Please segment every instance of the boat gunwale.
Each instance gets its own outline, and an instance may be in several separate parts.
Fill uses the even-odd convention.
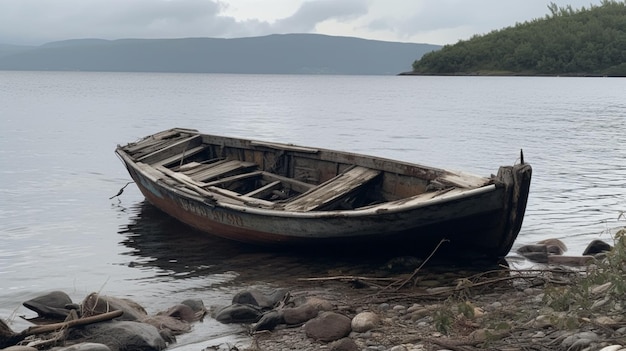
[[[143,171],[137,164],[122,148],[118,147],[116,151],[127,165],[132,166],[135,171],[155,184],[180,197],[197,201],[213,207],[221,207],[225,209],[259,215],[276,217],[295,218],[309,218],[366,217],[407,212],[429,206],[442,204],[484,194],[498,190],[497,184],[491,183],[480,187],[467,189],[452,195],[441,194],[440,196],[413,203],[411,200],[425,194],[423,193],[400,199],[348,210],[337,210],[323,211],[317,210],[304,212],[283,210],[279,208],[265,208],[252,205],[240,205],[226,202],[199,195],[194,195],[180,190]],[[219,193],[203,188],[205,192],[213,194],[218,198],[222,197]],[[157,172],[164,174],[150,165],[146,165]],[[179,183],[187,189],[194,190],[183,183]]]

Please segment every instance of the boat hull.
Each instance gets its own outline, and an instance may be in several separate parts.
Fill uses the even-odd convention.
[[[303,214],[286,213],[276,210],[244,209],[233,206],[222,206],[199,196],[193,196],[172,187],[146,174],[130,160],[123,158],[129,173],[147,200],[161,210],[184,223],[205,232],[228,239],[250,244],[277,247],[290,247],[302,249],[347,252],[358,250],[394,252],[398,254],[409,254],[423,257],[433,252],[439,257],[455,259],[468,258],[490,259],[503,257],[508,253],[521,227],[528,194],[531,174],[531,167],[525,164],[501,168],[498,175],[500,185],[471,195],[400,211],[379,212],[357,211],[314,212]]]

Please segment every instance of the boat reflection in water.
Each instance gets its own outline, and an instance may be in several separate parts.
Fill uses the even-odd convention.
[[[128,254],[136,257],[129,265],[140,268],[155,268],[173,279],[185,279],[215,275],[221,275],[227,272],[235,273],[236,281],[241,284],[265,282],[278,284],[286,282],[293,283],[299,278],[314,276],[328,276],[334,272],[345,274],[372,274],[385,265],[386,257],[365,256],[352,253],[348,255],[340,255],[329,251],[328,255],[320,256],[318,251],[315,255],[300,251],[289,251],[243,244],[210,235],[190,227],[167,215],[145,200],[128,209],[134,213],[130,223],[120,229],[118,233],[124,236],[121,244],[131,249]]]
[[[398,273],[411,272],[420,265],[422,261],[411,257],[399,257],[376,255],[372,252],[358,252],[340,253],[329,250],[326,255],[320,255],[318,249],[313,252],[273,249],[239,243],[213,236],[190,227],[169,216],[144,200],[131,209],[135,214],[130,223],[119,231],[124,237],[121,243],[132,249],[129,254],[137,258],[130,264],[139,268],[155,268],[162,271],[159,275],[167,276],[173,279],[184,279],[213,276],[223,281],[225,273],[230,275],[230,281],[236,285],[247,286],[251,284],[269,284],[279,286],[292,286],[297,283],[299,278],[347,275],[377,277],[388,277]],[[463,267],[457,263],[451,266],[449,262],[440,266],[437,261],[432,261],[423,268],[423,275],[429,270],[444,271],[457,270]],[[481,270],[480,262],[471,262],[472,270]],[[493,261],[487,266],[482,266],[483,269],[494,269]]]

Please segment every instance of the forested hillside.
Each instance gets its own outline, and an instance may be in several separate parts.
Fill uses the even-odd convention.
[[[413,74],[438,74],[569,75],[582,76],[587,75],[626,76],[626,1],[603,0],[599,6],[592,6],[588,8],[574,9],[570,6],[560,8],[552,2],[548,7],[551,13],[544,18],[522,23],[463,41],[453,45],[444,46],[441,50],[429,53],[413,63]]]

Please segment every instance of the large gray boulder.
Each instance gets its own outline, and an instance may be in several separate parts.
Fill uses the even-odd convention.
[[[68,339],[82,342],[97,343],[106,345],[113,351],[159,351],[165,349],[167,345],[165,341],[154,326],[144,323],[132,321],[111,321],[88,325],[78,328],[71,328]]]

